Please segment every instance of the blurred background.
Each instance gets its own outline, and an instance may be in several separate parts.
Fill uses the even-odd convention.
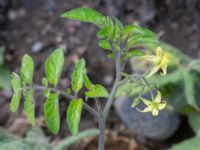
[[[64,89],[70,86],[70,76],[73,70],[74,64],[80,57],[86,58],[89,76],[94,83],[101,83],[107,87],[111,88],[114,76],[114,65],[112,61],[105,57],[107,54],[98,47],[98,39],[96,33],[97,30],[95,26],[85,23],[60,18],[60,13],[77,7],[88,6],[104,13],[110,16],[116,16],[125,24],[129,24],[137,22],[142,26],[150,29],[156,33],[161,40],[176,47],[185,54],[193,58],[198,58],[200,54],[200,18],[200,0],[102,0],[0,0],[0,89],[1,87],[0,96],[0,127],[7,132],[12,133],[20,137],[24,137],[31,128],[26,119],[22,110],[16,114],[10,112],[9,105],[12,94],[10,87],[10,72],[19,72],[22,57],[26,53],[30,54],[33,58],[35,62],[35,75],[34,79],[35,83],[39,83],[44,74],[44,61],[55,48],[60,47],[65,51],[65,65],[60,82],[59,87]],[[128,122],[120,117],[119,104],[115,104],[112,110],[107,123],[107,135],[109,140],[107,143],[107,150],[164,150],[169,148],[174,144],[178,143],[195,135],[185,116],[176,113],[168,114],[164,121],[161,117],[156,120],[149,117],[145,118],[139,117]],[[43,130],[45,136],[51,143],[56,144],[62,139],[70,135],[69,131],[66,124],[66,109],[67,105],[65,99],[61,99],[60,106],[62,122],[60,131],[58,135],[52,135],[45,126],[43,115],[43,106],[44,98],[41,93],[36,93],[35,97],[36,103],[36,111],[37,123]],[[69,150],[96,150],[97,138],[85,138],[81,143],[77,143],[69,148]],[[98,126],[98,121],[84,111],[80,126],[80,131]],[[148,124],[148,119],[150,123],[145,129],[148,134],[133,131],[140,131],[144,129],[142,124]],[[134,122],[140,122],[142,123],[134,125]],[[93,102],[89,104],[95,107]],[[125,105],[122,109],[128,109]],[[129,72],[131,67],[127,67]],[[160,124],[157,122],[164,122]]]

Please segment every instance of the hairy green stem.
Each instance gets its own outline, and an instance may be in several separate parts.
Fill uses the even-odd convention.
[[[99,114],[95,111],[97,110],[95,110],[90,106],[86,103],[84,101],[83,106],[84,110],[85,109],[94,116],[94,117],[99,118]],[[66,92],[58,89],[52,88],[50,88],[51,92],[59,92],[60,94],[61,95],[69,99],[70,100],[76,98],[75,96],[67,94]],[[48,87],[37,85],[31,85],[33,86],[28,87],[33,89],[36,90],[43,91],[48,89]]]

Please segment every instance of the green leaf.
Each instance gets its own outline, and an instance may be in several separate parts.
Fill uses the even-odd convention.
[[[79,124],[81,116],[82,109],[83,103],[83,101],[80,97],[79,99],[75,99],[71,100],[69,107],[68,105],[67,114],[67,120],[69,127],[70,130],[73,135],[77,134],[79,126]]]
[[[60,77],[64,62],[64,54],[62,49],[58,48],[48,57],[48,58],[45,64],[45,68],[47,79],[51,84],[56,85],[58,82]]]
[[[72,90],[77,93],[83,86],[84,78],[83,80],[83,75],[85,68],[85,61],[84,59],[80,59],[75,66],[72,76]]]
[[[93,85],[86,73],[84,73],[83,76],[84,82],[84,86],[88,89],[92,89],[93,87]]]
[[[102,22],[103,22],[103,24],[99,32],[98,31],[98,36],[99,38],[110,39],[110,38],[112,35],[114,30],[114,26],[113,22],[111,18],[107,16]]]
[[[195,78],[196,77],[191,74],[193,73],[189,73],[188,71],[183,71],[184,81],[184,88],[185,94],[188,104],[192,106],[197,109],[198,109],[198,107],[197,103],[195,99],[195,88],[194,90],[195,86],[195,80],[196,82]]]
[[[199,150],[200,148],[200,144],[199,140],[200,142],[200,138],[196,137],[190,139],[188,139],[180,143],[173,146],[170,150]]]
[[[57,134],[59,130],[60,126],[60,119],[59,108],[59,104],[58,93],[51,93],[47,98],[47,99],[44,106],[44,111],[45,119],[47,126],[52,133]]]
[[[42,80],[42,85],[46,86],[47,87],[48,86],[48,82],[47,78],[43,77]]]
[[[34,69],[34,63],[31,57],[32,56],[30,56],[27,54],[25,54],[22,59],[22,62],[20,72],[20,76],[23,81],[28,84],[32,84],[33,75]]]
[[[194,113],[192,113],[188,115],[188,117],[189,123],[195,133],[198,134],[200,131],[200,114]]]
[[[143,56],[145,53],[143,51],[139,50],[130,50],[126,56],[126,58],[129,58],[135,56]]]
[[[150,37],[143,36],[137,35],[139,36],[134,36],[130,38],[129,38],[127,43],[128,47],[132,47],[141,46],[152,49],[156,49],[155,48],[160,45],[159,44],[158,40]]]
[[[101,48],[109,50],[113,50],[112,49],[108,41],[106,40],[100,40],[99,43],[98,43]]]
[[[14,94],[11,101],[10,106],[10,108],[12,112],[16,112],[19,106],[20,101],[21,97],[21,82],[20,78],[17,74],[13,73],[12,76],[11,84],[14,92]]]
[[[156,36],[153,32],[148,29],[135,25],[129,25],[125,26],[125,27],[123,31],[125,35],[126,34],[128,37],[136,35],[140,35],[153,38],[156,38]]]
[[[62,14],[61,17],[67,18],[69,19],[76,20],[84,22],[88,22],[93,23],[99,26],[102,24],[102,20],[106,17],[104,15],[99,12],[96,11],[96,10],[86,7],[83,7],[79,8],[73,9]]]
[[[28,121],[33,125],[31,126],[35,126],[35,104],[33,94],[33,90],[26,92],[25,95],[24,110],[28,119]]]
[[[94,85],[93,87],[90,91],[86,92],[85,93],[85,94],[87,98],[98,97],[108,97],[109,95],[108,90],[107,92],[106,88],[101,85],[97,84],[98,85]]]

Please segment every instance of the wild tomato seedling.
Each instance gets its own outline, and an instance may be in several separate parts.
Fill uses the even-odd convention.
[[[90,8],[84,7],[71,10],[62,14],[62,17],[74,20],[79,20],[79,21],[92,23],[100,29],[97,34],[100,39],[99,44],[100,47],[107,50],[108,55],[107,56],[115,61],[115,80],[111,91],[108,91],[102,84],[93,84],[87,75],[86,64],[85,60],[82,57],[76,64],[72,76],[71,87],[65,90],[61,90],[57,88],[64,62],[64,54],[62,49],[58,48],[48,57],[45,63],[45,69],[46,77],[42,77],[42,85],[33,84],[34,63],[31,57],[27,54],[24,55],[19,75],[13,72],[11,81],[14,93],[10,107],[13,112],[17,111],[20,103],[21,96],[25,97],[24,106],[24,110],[30,123],[34,126],[35,124],[35,105],[33,95],[36,90],[42,90],[46,99],[44,106],[44,113],[46,124],[49,129],[52,133],[57,134],[60,126],[59,101],[59,96],[67,97],[66,98],[71,101],[67,109],[67,123],[72,134],[77,134],[82,110],[84,108],[99,120],[99,143],[98,150],[104,150],[105,142],[104,134],[106,121],[111,106],[116,96],[126,96],[126,91],[122,92],[123,93],[117,92],[122,84],[134,83],[139,86],[141,86],[141,91],[137,98],[133,102],[132,107],[136,107],[141,100],[148,106],[141,112],[151,112],[154,116],[158,115],[159,111],[165,107],[165,102],[161,101],[161,95],[159,91],[155,99],[152,91],[153,87],[148,82],[148,78],[157,72],[161,70],[161,75],[165,75],[169,58],[168,54],[163,51],[159,44],[155,34],[149,30],[135,25],[130,25],[124,26],[117,18],[106,16]],[[142,74],[128,74],[124,72],[125,65],[130,57],[139,57],[138,61],[147,61],[151,63],[151,67]],[[145,88],[148,88],[151,95],[151,101],[146,100],[141,97]],[[86,99],[95,100],[97,105],[97,110],[88,105]],[[79,91],[83,89],[84,86],[87,90],[85,92],[85,99],[79,96]],[[101,106],[99,100],[106,97],[107,101],[105,107]],[[149,55],[145,55],[144,51],[147,51]],[[150,54],[156,50],[155,54]]]

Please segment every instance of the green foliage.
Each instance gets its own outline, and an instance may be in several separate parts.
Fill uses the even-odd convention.
[[[67,120],[69,127],[70,130],[73,135],[77,134],[79,126],[80,119],[81,117],[82,108],[83,104],[83,100],[80,98],[78,99],[72,99],[69,106],[67,110]]]
[[[173,146],[170,150],[199,150],[200,148],[200,141],[199,143],[200,139],[200,138],[195,137],[193,138],[192,138],[188,140],[186,140],[180,143]]]
[[[33,94],[33,90],[31,90],[27,92],[26,91],[25,95],[24,110],[27,116],[29,122],[34,126],[35,126],[35,104]]]
[[[81,132],[76,135],[74,135],[65,139],[64,139],[57,145],[52,149],[55,150],[64,150],[64,149],[69,147],[71,145],[81,140],[82,139],[86,138],[87,136],[87,138],[95,136],[99,134],[99,133],[98,129],[88,129],[90,130],[86,130]]]
[[[20,78],[17,74],[13,73],[11,83],[14,93],[11,101],[10,108],[12,112],[16,112],[19,106],[20,101],[21,97],[21,82]]]
[[[72,87],[73,91],[77,93],[82,87],[83,85],[84,79],[83,81],[83,76],[85,69],[85,61],[84,59],[80,59],[75,66],[72,76]]]
[[[45,119],[47,126],[50,130],[52,133],[57,134],[59,130],[60,126],[60,122],[59,105],[59,101],[58,97],[59,97],[58,93],[50,93],[48,96],[46,102],[45,100],[44,111]]]
[[[143,51],[139,50],[134,49],[136,50],[130,50],[126,56],[126,58],[130,58],[134,56],[143,56],[145,53]]]
[[[22,63],[20,71],[20,76],[23,81],[27,84],[32,84],[33,75],[34,69],[34,64],[32,59],[31,56],[30,56],[27,54],[25,54],[22,59]]]
[[[194,76],[190,73],[186,71],[183,71],[184,81],[184,86],[185,84],[184,88],[185,86],[184,90],[187,101],[189,105],[193,106],[193,107],[198,109],[197,106],[197,104],[195,98],[195,88],[194,90],[196,79],[195,81],[195,76]]]
[[[84,73],[83,76],[84,82],[84,86],[89,90],[93,88],[93,85],[86,73]]]
[[[47,139],[44,135],[41,129],[37,127],[32,129],[27,133],[26,137],[22,139],[23,138],[16,137],[15,135],[9,134],[1,129],[0,131],[0,135],[2,135],[2,138],[0,140],[0,150],[50,150],[52,149]],[[3,132],[3,136],[2,134]]]
[[[47,78],[43,77],[42,80],[42,85],[46,86],[47,87],[48,86],[48,82]]]
[[[63,67],[64,61],[64,54],[62,49],[59,48],[55,50],[54,51],[48,58],[45,64],[45,68],[47,80],[52,84],[55,85],[57,84],[60,78],[61,72]]]
[[[81,8],[74,9],[70,11],[68,11],[66,12],[61,15],[62,17],[74,20],[76,20],[84,22],[88,22],[93,23],[99,26],[100,25],[102,24],[102,20],[105,18],[104,15],[98,12],[93,9],[85,7],[81,7]]]
[[[109,95],[108,90],[107,92],[106,88],[99,84],[95,85],[91,88],[93,89],[91,89],[87,92],[85,92],[86,98],[90,98],[101,97],[108,97]]]
[[[188,116],[189,123],[195,133],[198,134],[200,131],[200,114],[196,113],[190,113]]]

